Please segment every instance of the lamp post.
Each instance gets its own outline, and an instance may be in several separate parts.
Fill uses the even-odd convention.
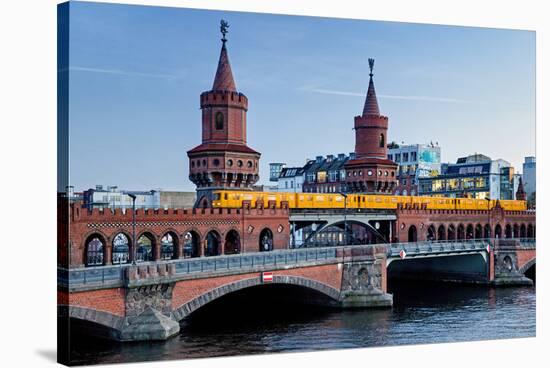
[[[347,221],[347,199],[348,195],[346,193],[342,192],[338,192],[338,194],[342,195],[344,198],[344,239],[345,245],[348,245],[348,240]]]
[[[132,252],[132,265],[136,265],[136,236],[135,234],[136,230],[136,226],[135,207],[136,195],[131,193],[127,193],[127,194],[132,200]]]

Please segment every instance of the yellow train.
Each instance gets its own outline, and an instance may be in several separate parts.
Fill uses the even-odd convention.
[[[306,209],[323,208],[345,208],[344,196],[340,194],[318,193],[265,192],[243,191],[225,191],[221,190],[214,192],[213,208],[242,208],[244,201],[249,201],[252,208],[256,208],[258,203],[262,203],[267,208],[270,201],[274,201],[278,209],[285,200],[290,208]],[[369,195],[365,194],[347,194],[347,208],[384,209],[396,209],[399,204],[409,204],[426,205],[428,209],[486,210],[495,206],[497,201],[493,200],[488,201],[484,199],[416,196]],[[516,200],[500,200],[500,205],[507,210],[527,210],[526,201]]]

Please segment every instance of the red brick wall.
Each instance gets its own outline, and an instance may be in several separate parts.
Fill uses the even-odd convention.
[[[400,242],[408,242],[408,231],[411,225],[415,225],[417,229],[417,240],[422,241],[426,240],[429,226],[433,224],[437,235],[437,230],[440,225],[444,225],[447,232],[449,226],[453,224],[456,231],[461,223],[466,231],[467,225],[472,224],[475,232],[476,225],[479,224],[483,227],[488,223],[490,216],[491,234],[494,234],[494,229],[497,224],[501,224],[503,237],[506,225],[523,224],[527,225],[536,223],[535,216],[533,213],[525,211],[510,211],[492,210],[490,214],[482,210],[437,210],[415,209],[397,209],[396,231],[395,235]]]
[[[153,235],[156,245],[160,246],[160,241],[166,232],[171,231],[177,233],[180,247],[183,243],[183,236],[187,231],[194,230],[201,238],[202,245],[209,231],[214,230],[218,232],[222,240],[222,249],[225,242],[225,237],[228,231],[234,229],[239,233],[241,240],[241,248],[246,252],[254,252],[259,251],[259,234],[265,228],[269,228],[273,235],[273,243],[274,249],[288,249],[290,235],[288,213],[288,209],[252,209],[248,210],[240,209],[198,209],[194,210],[190,209],[146,210],[138,209],[136,215],[136,239],[144,230]],[[68,239],[72,246],[70,263],[72,268],[84,265],[85,243],[90,234],[99,234],[103,239],[107,248],[107,256],[111,251],[113,238],[121,231],[128,235],[132,234],[132,215],[131,210],[122,213],[121,209],[100,211],[96,209],[89,211],[73,204],[70,211]],[[58,242],[59,265],[66,257],[68,244],[66,240]]]
[[[202,295],[215,288],[241,280],[252,278],[257,278],[261,277],[261,273],[248,273],[244,274],[218,277],[214,278],[189,280],[177,282],[173,291],[172,307],[174,310],[180,307],[184,304]],[[273,271],[273,275],[281,275],[294,276],[306,278],[328,285],[339,290],[341,286],[342,276],[342,271],[338,269],[338,264],[329,265],[306,267],[295,269]]]
[[[58,304],[65,305],[77,306],[110,313],[119,316],[125,316],[125,291],[121,288],[116,288],[114,289],[109,289],[78,292],[73,292],[67,295],[68,292],[58,291]]]
[[[534,249],[524,250],[519,249],[516,251],[518,264],[518,269],[520,269],[524,266],[530,261],[536,258],[536,252]]]

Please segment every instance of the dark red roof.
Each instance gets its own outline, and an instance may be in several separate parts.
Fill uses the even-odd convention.
[[[367,164],[389,165],[394,166],[398,166],[395,162],[388,159],[372,158],[370,158],[366,157],[368,158],[363,158],[355,159],[347,161],[346,166],[355,166]]]
[[[260,153],[245,145],[234,144],[218,143],[204,143],[192,149],[187,152],[188,154],[209,151],[213,151],[217,152],[222,151],[236,152],[243,153],[256,154],[260,155]]]
[[[219,61],[213,85],[212,90],[221,90],[236,91],[236,85],[233,76],[228,56],[226,47],[224,42],[221,51]]]
[[[371,73],[368,89],[366,98],[364,106],[363,115],[380,115],[379,107],[378,104],[376,94],[372,77]]]

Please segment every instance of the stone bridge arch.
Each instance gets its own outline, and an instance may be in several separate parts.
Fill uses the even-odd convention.
[[[292,285],[301,287],[315,291],[327,297],[336,303],[340,301],[340,291],[337,289],[325,284],[308,278],[286,275],[273,275],[273,281],[268,284],[264,284],[260,277],[247,278],[230,283],[211,289],[196,297],[186,302],[173,310],[173,315],[176,321],[180,321],[195,311],[215,300],[235,292],[249,288],[262,285]]]
[[[93,329],[101,336],[118,340],[120,339],[120,332],[124,325],[125,318],[108,312],[79,306],[74,306],[60,305],[58,308],[58,314],[59,316],[76,320],[94,325],[98,325],[99,327],[103,327],[103,329]]]
[[[519,268],[518,272],[524,275],[532,266],[536,265],[536,258],[532,258]]]

